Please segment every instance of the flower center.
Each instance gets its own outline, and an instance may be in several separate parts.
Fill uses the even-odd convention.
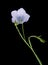
[[[21,22],[24,20],[24,17],[22,16],[18,16],[17,19],[20,23]]]

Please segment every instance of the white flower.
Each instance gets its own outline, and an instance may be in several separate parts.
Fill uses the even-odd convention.
[[[23,24],[23,23],[28,21],[30,17],[30,15],[26,13],[26,11],[22,8],[18,9],[17,11],[15,10],[11,12],[12,20],[13,23],[17,22],[15,23],[19,24]]]

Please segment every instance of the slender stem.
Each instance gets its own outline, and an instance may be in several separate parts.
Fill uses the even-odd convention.
[[[22,39],[26,44],[29,48],[30,48],[29,44],[28,44],[21,34],[16,24],[16,28],[19,34]]]
[[[39,58],[36,53],[35,53],[33,49],[26,41],[21,34],[17,26],[18,25],[15,25],[17,30],[19,34],[22,39],[31,50],[35,56],[38,61],[40,65],[42,65],[42,64]],[[29,42],[30,44],[32,43],[30,42]]]
[[[31,48],[32,48],[32,45],[30,41],[30,37],[29,36],[28,41]]]
[[[45,43],[46,41],[44,39],[40,38],[42,36],[37,36],[33,35],[29,37],[28,40],[32,37],[36,38],[37,39],[41,41],[39,42]],[[30,42],[30,44],[31,44],[31,43]]]
[[[30,39],[31,37],[35,37],[36,36],[31,36],[28,38],[31,49],[31,50],[35,56],[40,65],[42,65],[42,62],[41,61],[33,49],[31,44]]]
[[[24,25],[22,23],[22,31],[24,39],[25,39],[24,29]]]
[[[33,49],[32,47],[31,50],[35,56],[40,65],[42,65],[42,62],[41,61]]]

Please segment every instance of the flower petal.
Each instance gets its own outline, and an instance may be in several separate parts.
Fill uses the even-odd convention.
[[[19,8],[21,9],[18,9],[18,11],[15,10],[11,12],[12,17],[12,21],[13,23],[16,22],[19,24],[23,24],[23,23],[28,21],[30,17],[30,15],[26,13],[26,12],[23,8]]]
[[[12,17],[15,17],[17,15],[17,11],[15,10],[11,12]]]
[[[12,17],[11,21],[12,19],[12,23],[15,23],[16,19],[15,17]]]
[[[29,20],[30,16],[30,15],[26,13],[24,17],[25,17],[24,20],[24,22],[27,22]]]
[[[21,9],[18,9],[18,14],[25,14],[26,12],[23,8],[19,8]]]

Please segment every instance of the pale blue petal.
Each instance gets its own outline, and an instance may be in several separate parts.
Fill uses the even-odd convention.
[[[11,12],[11,16],[14,17],[16,17],[17,13],[17,11],[15,10]]]
[[[11,20],[12,20],[12,23],[15,23],[16,19],[14,16]]]
[[[15,20],[18,24],[23,24],[23,23],[28,21],[30,17],[30,15],[26,13],[26,12],[23,8],[19,8],[21,9],[18,9],[18,11],[15,10],[11,12],[12,17],[12,21],[14,24]]]
[[[24,18],[25,16],[24,21],[25,22],[27,22],[29,20],[30,16],[29,14],[25,14]]]
[[[19,8],[21,9],[18,9],[18,14],[23,14],[27,12],[22,8]]]

